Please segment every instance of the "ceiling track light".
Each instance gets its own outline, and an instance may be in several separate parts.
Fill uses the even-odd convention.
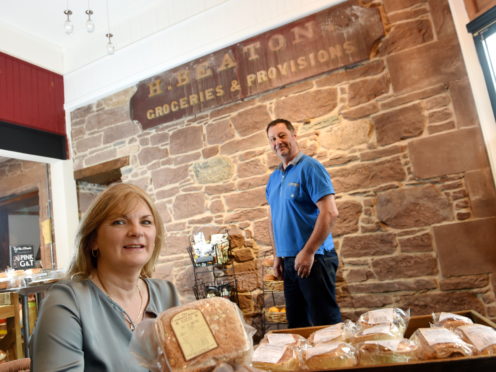
[[[95,24],[91,18],[92,14],[93,16],[93,12],[91,9],[87,9],[85,12],[86,15],[87,13],[88,18],[86,22],[86,28],[87,32],[92,33],[95,29]]]
[[[64,10],[64,12],[65,16],[67,17],[65,22],[64,23],[64,29],[65,33],[69,35],[70,34],[73,32],[74,28],[74,26],[70,19],[71,14],[72,16],[72,11],[69,9]]]

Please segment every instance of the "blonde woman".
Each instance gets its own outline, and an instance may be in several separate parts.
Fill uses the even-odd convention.
[[[43,303],[31,343],[33,372],[68,371],[145,371],[130,354],[128,347],[133,331],[138,323],[145,318],[153,318],[166,309],[180,304],[174,285],[167,281],[150,278],[163,243],[163,225],[161,217],[153,203],[143,190],[130,184],[114,184],[101,193],[86,213],[79,230],[77,253],[68,273],[70,279],[54,284]]]

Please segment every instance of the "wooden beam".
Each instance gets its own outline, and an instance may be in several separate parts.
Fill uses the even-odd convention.
[[[113,160],[102,163],[89,167],[78,170],[74,172],[74,177],[76,181],[80,181],[104,185],[107,185],[117,181],[121,180],[122,175],[121,170],[122,167],[129,165],[129,157],[127,156]]]

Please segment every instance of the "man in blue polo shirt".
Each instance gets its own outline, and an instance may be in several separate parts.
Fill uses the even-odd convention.
[[[271,230],[274,250],[274,275],[284,279],[284,292],[286,304],[286,312],[289,328],[334,324],[341,321],[340,309],[336,301],[335,290],[336,272],[338,265],[338,258],[335,252],[331,229],[338,216],[334,195],[334,191],[329,174],[320,162],[300,152],[296,139],[296,133],[292,124],[284,119],[276,119],[268,124],[266,130],[271,147],[282,162],[271,175],[266,188],[266,195],[270,208]]]

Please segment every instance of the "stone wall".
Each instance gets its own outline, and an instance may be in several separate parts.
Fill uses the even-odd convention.
[[[145,130],[129,119],[129,100],[136,88],[131,88],[71,112],[73,157],[76,170],[128,155],[130,164],[122,169],[123,180],[143,187],[155,198],[166,223],[166,243],[155,275],[176,282],[184,301],[192,300],[193,277],[191,263],[186,250],[192,233],[200,230],[210,232],[232,229],[254,246],[255,263],[245,264],[242,270],[256,274],[259,288],[248,287],[247,296],[259,305],[260,256],[270,248],[264,184],[279,160],[270,152],[264,129],[269,120],[282,117],[296,123],[301,151],[320,160],[331,174],[336,190],[340,216],[334,234],[341,265],[338,274],[338,298],[344,315],[352,319],[368,309],[392,305],[411,309],[412,314],[425,314],[432,311],[472,309],[496,319],[496,249],[496,193],[466,73],[451,17],[447,0],[385,0],[361,2],[366,6],[380,6],[387,35],[375,47],[369,60],[352,67],[331,72],[240,102],[206,112],[197,116]]]

